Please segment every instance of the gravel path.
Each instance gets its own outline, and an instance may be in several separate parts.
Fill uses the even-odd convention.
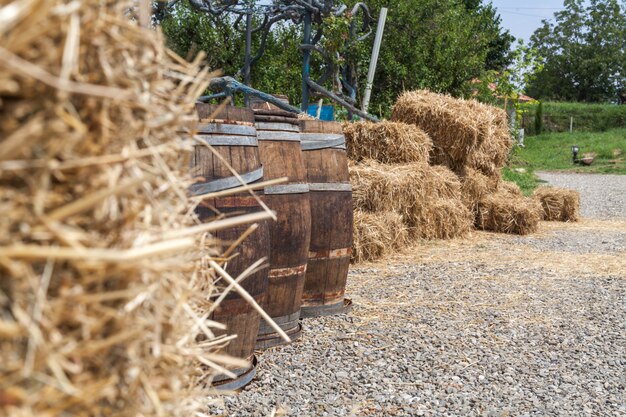
[[[538,177],[554,186],[575,189],[581,193],[581,212],[584,217],[596,218],[613,219],[617,218],[626,219],[626,175],[575,174],[569,173],[537,172]]]
[[[257,379],[237,396],[226,396],[210,411],[216,415],[243,416],[626,416],[626,220],[584,220],[579,223],[542,223],[540,232],[526,238],[475,231],[469,239],[423,243],[382,263],[358,266],[350,271],[348,293],[355,305],[349,315],[303,320],[304,333],[299,342],[260,353]],[[612,184],[596,176],[577,176],[566,185],[581,187],[586,216],[614,214],[618,203],[612,196],[621,195],[620,208],[626,205],[625,193],[601,193],[591,184]],[[595,196],[604,196],[608,203],[599,204]]]

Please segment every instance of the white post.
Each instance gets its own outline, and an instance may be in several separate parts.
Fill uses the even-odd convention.
[[[573,131],[573,117],[570,117],[570,133],[574,132]]]
[[[367,82],[362,104],[362,111],[367,113],[376,69],[385,24],[388,8],[381,8],[378,23],[371,59],[368,72]]]

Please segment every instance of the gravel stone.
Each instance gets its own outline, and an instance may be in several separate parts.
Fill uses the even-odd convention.
[[[292,344],[257,353],[259,364],[257,378],[237,395],[223,396],[223,404],[209,409],[211,415],[246,416],[584,416],[625,416],[626,408],[626,221],[585,220],[579,224],[542,223],[542,230],[536,235],[525,237],[476,232],[467,241],[425,242],[384,262],[351,268],[347,291],[355,306],[348,314],[304,320],[302,337]],[[596,202],[595,214],[603,216],[616,201],[606,193],[590,194],[607,196],[610,204]],[[626,194],[622,193],[621,208],[626,207]],[[611,181],[598,180],[598,187]],[[589,195],[583,193],[583,201],[589,201]]]

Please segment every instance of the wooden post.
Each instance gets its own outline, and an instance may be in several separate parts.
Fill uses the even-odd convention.
[[[574,132],[573,131],[573,116],[571,116],[570,119],[570,133]]]

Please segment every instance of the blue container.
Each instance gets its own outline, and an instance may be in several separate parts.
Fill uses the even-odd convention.
[[[327,121],[335,121],[334,109],[334,105],[322,105],[320,116],[320,120]],[[308,115],[315,117],[317,116],[318,105],[314,104],[310,104],[308,108]]]

